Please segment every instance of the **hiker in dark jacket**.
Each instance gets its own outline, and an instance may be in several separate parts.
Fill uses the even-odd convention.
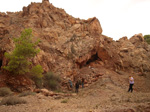
[[[79,86],[79,82],[77,81],[76,80],[75,87],[75,92],[78,93]]]
[[[84,88],[84,78],[82,78],[82,88]]]

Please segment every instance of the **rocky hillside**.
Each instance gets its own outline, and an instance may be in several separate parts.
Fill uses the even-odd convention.
[[[41,42],[38,46],[41,50],[39,54],[33,59],[33,64],[40,64],[43,68],[45,72],[52,71],[58,74],[63,77],[70,77],[75,80],[75,77],[82,76],[80,77],[85,77],[88,82],[97,80],[98,76],[106,75],[100,71],[104,70],[100,68],[106,68],[113,71],[118,74],[124,74],[124,72],[133,72],[141,77],[146,79],[150,79],[150,46],[145,42],[142,34],[135,35],[128,40],[126,36],[115,42],[112,38],[102,35],[102,28],[98,19],[94,17],[87,20],[82,20],[78,18],[75,18],[68,14],[62,9],[57,8],[52,5],[48,0],[43,0],[42,3],[31,3],[28,7],[23,7],[23,11],[14,13],[10,12],[4,13],[0,13],[0,68],[8,63],[4,56],[4,52],[10,52],[13,50],[14,46],[12,39],[20,36],[21,31],[22,31],[26,28],[32,28],[34,37],[35,40],[40,38]],[[17,83],[17,82],[11,82],[13,79],[8,83],[6,75],[4,79],[5,80],[1,80],[2,85],[12,85],[12,83]],[[18,82],[18,85],[21,83],[23,85],[29,84],[33,85],[31,81],[24,80],[24,83]],[[143,81],[143,86],[145,83]]]
[[[123,80],[124,82],[127,77],[126,75],[120,75],[120,77],[118,77],[118,75],[111,71],[103,68],[103,72],[107,72],[106,74],[90,85],[88,87],[79,89],[79,91],[78,95],[74,93],[70,94],[65,93],[65,94],[60,93],[56,93],[60,95],[54,95],[54,92],[50,95],[39,93],[35,95],[30,95],[22,97],[20,98],[26,101],[26,104],[9,105],[0,105],[0,112],[150,112],[150,93],[136,91],[135,88],[138,88],[137,83],[135,84],[133,93],[129,93],[127,92],[128,86],[124,87],[126,88],[121,88],[124,86],[120,85],[117,84],[121,84],[119,82],[119,78],[121,83]],[[1,101],[7,97],[0,97]],[[45,89],[45,93],[46,92],[45,88],[44,90],[43,88],[43,93]],[[137,80],[137,77],[134,78]]]

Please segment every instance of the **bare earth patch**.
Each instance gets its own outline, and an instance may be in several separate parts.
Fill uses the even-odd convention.
[[[83,89],[81,87],[79,90],[79,94],[72,93],[72,96],[63,97],[57,98],[59,97],[44,96],[44,95],[39,93],[39,94],[22,97],[23,99],[27,101],[27,103],[25,104],[19,104],[11,106],[7,106],[3,105],[0,106],[0,112],[149,112],[150,110],[150,93],[135,91],[132,93],[128,93],[127,91],[128,87],[116,85],[113,81],[113,79],[108,76],[105,76],[89,86]]]

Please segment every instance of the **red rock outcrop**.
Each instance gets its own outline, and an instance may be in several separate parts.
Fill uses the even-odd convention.
[[[45,72],[52,71],[62,76],[70,76],[74,75],[79,74],[80,68],[94,65],[95,62],[102,66],[116,71],[121,70],[125,70],[146,73],[146,74],[150,72],[150,58],[149,60],[150,54],[150,47],[145,43],[142,34],[134,35],[132,38],[128,39],[124,37],[117,41],[115,41],[111,38],[102,35],[102,29],[100,23],[98,19],[94,17],[87,20],[82,20],[78,18],[75,18],[68,14],[62,9],[57,8],[52,5],[48,0],[43,0],[42,3],[31,3],[28,7],[23,7],[23,11],[14,13],[9,12],[5,13],[0,13],[0,59],[2,62],[2,66],[6,65],[7,61],[4,56],[4,52],[10,52],[13,50],[14,46],[12,39],[16,37],[19,37],[21,32],[26,28],[32,28],[34,37],[35,40],[40,39],[41,41],[38,46],[41,50],[39,54],[33,59],[33,64],[40,64],[43,68]]]
[[[67,70],[62,72],[68,72],[69,68],[71,70],[72,66],[74,66],[71,61],[75,60],[87,54],[89,54],[99,46],[99,38],[102,32],[102,30],[99,22],[97,18],[93,18],[86,20],[82,20],[74,18],[71,16],[65,13],[66,12],[62,9],[55,8],[54,6],[47,1],[44,0],[42,3],[31,3],[28,7],[24,7],[22,12],[12,13],[8,12],[7,14],[1,14],[1,20],[2,26],[1,31],[3,33],[0,33],[2,38],[1,43],[4,39],[8,38],[8,40],[12,41],[12,38],[15,37],[19,36],[21,31],[25,28],[32,28],[35,39],[40,37],[41,42],[39,45],[41,51],[38,55],[34,60],[33,62],[37,64],[38,63],[42,65],[45,71],[53,70],[57,71],[64,67],[65,65],[68,69]],[[6,51],[11,50],[13,44],[10,48],[10,42],[5,42],[5,44],[6,45],[1,45],[1,48]],[[86,56],[87,60],[91,57]],[[60,66],[55,66],[58,65]]]

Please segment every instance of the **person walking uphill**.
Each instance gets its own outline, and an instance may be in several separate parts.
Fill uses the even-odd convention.
[[[129,76],[129,87],[128,92],[132,91],[131,92],[133,91],[134,79],[132,76]]]
[[[84,88],[84,78],[82,78],[82,88]]]
[[[69,79],[69,81],[68,81],[71,89],[73,86],[71,79]]]
[[[79,86],[79,82],[77,81],[76,80],[75,87],[75,92],[78,93]]]

